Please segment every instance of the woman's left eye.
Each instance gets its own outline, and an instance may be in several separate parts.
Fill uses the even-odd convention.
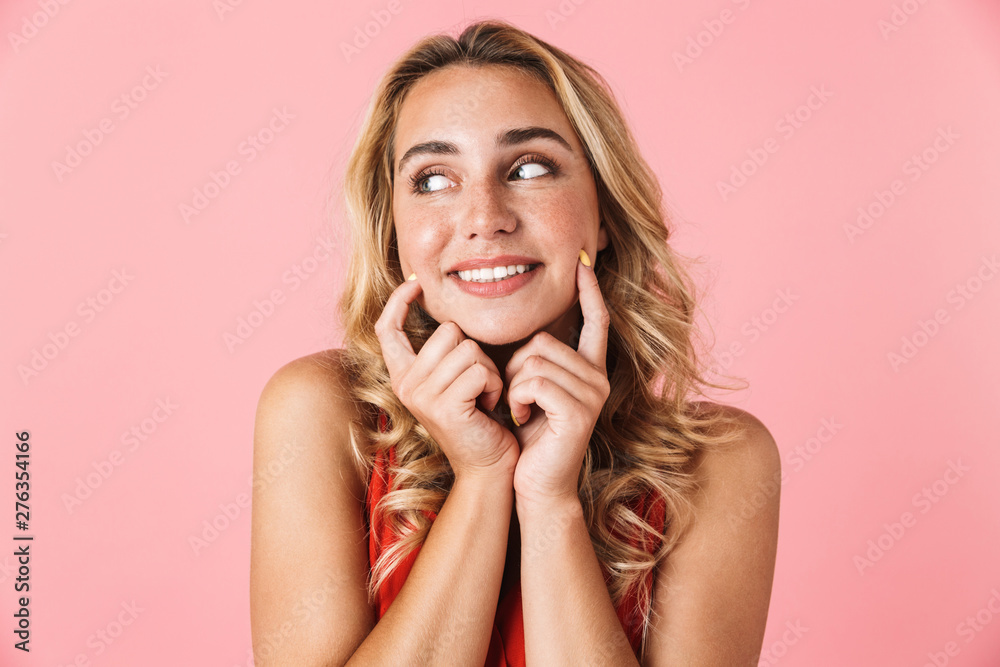
[[[514,166],[514,174],[524,171],[524,167],[533,167],[536,172],[539,166],[543,167],[547,171],[542,173],[536,173],[532,176],[530,175],[521,180],[525,180],[550,173],[554,175],[558,170],[558,166],[554,161],[539,155],[531,155],[520,159]],[[526,171],[532,171],[532,168]]]
[[[548,173],[548,169],[536,162],[529,162],[523,164],[516,169],[514,173],[521,173],[524,180]],[[535,173],[532,175],[533,170]]]

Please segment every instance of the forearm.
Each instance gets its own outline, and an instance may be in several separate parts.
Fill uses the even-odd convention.
[[[577,498],[559,505],[533,506],[518,499],[517,510],[521,531],[521,580],[526,659],[528,665],[639,665],[611,601],[584,519],[582,508]]]
[[[348,665],[483,664],[488,652],[504,567],[513,498],[512,470],[509,477],[457,479],[435,520],[401,590],[382,618],[349,660]]]

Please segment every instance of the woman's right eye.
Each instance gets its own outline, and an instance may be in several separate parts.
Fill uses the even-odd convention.
[[[447,180],[444,174],[439,172],[429,172],[425,173],[419,174],[410,178],[410,182],[411,190],[416,194],[426,194],[435,192],[445,188],[433,189],[425,189],[425,187],[435,176]]]

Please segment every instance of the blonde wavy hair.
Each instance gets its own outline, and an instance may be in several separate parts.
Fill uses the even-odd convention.
[[[611,241],[595,262],[596,275],[611,318],[607,351],[607,369],[611,390],[594,429],[580,476],[579,492],[595,553],[610,574],[609,593],[615,606],[634,590],[642,613],[642,644],[645,648],[655,568],[674,548],[691,512],[692,466],[699,451],[733,442],[741,434],[737,420],[719,411],[698,409],[690,397],[705,387],[732,388],[706,380],[708,369],[700,363],[694,286],[678,255],[670,249],[658,182],[641,155],[606,80],[589,66],[553,46],[499,19],[470,24],[457,39],[445,34],[426,37],[397,60],[384,75],[373,96],[345,171],[344,196],[353,249],[339,311],[344,325],[343,362],[362,418],[350,425],[351,445],[360,473],[370,480],[376,452],[396,448],[392,487],[370,512],[378,515],[399,539],[372,564],[368,591],[371,599],[396,566],[424,540],[432,523],[424,511],[439,512],[455,479],[443,451],[394,394],[374,327],[392,291],[403,281],[397,252],[392,211],[393,162],[396,123],[407,92],[426,74],[449,65],[513,67],[536,76],[554,92],[584,147],[597,185],[600,213]],[[404,328],[417,352],[438,324],[414,302]],[[661,533],[628,505],[649,492],[663,499],[667,528]],[[388,432],[379,431],[379,410],[388,416]],[[636,546],[653,542],[653,555]]]

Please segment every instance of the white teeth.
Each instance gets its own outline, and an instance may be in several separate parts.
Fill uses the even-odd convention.
[[[536,265],[511,265],[509,266],[500,266],[492,268],[475,269],[457,272],[460,279],[473,282],[496,282],[526,271],[533,269]]]

